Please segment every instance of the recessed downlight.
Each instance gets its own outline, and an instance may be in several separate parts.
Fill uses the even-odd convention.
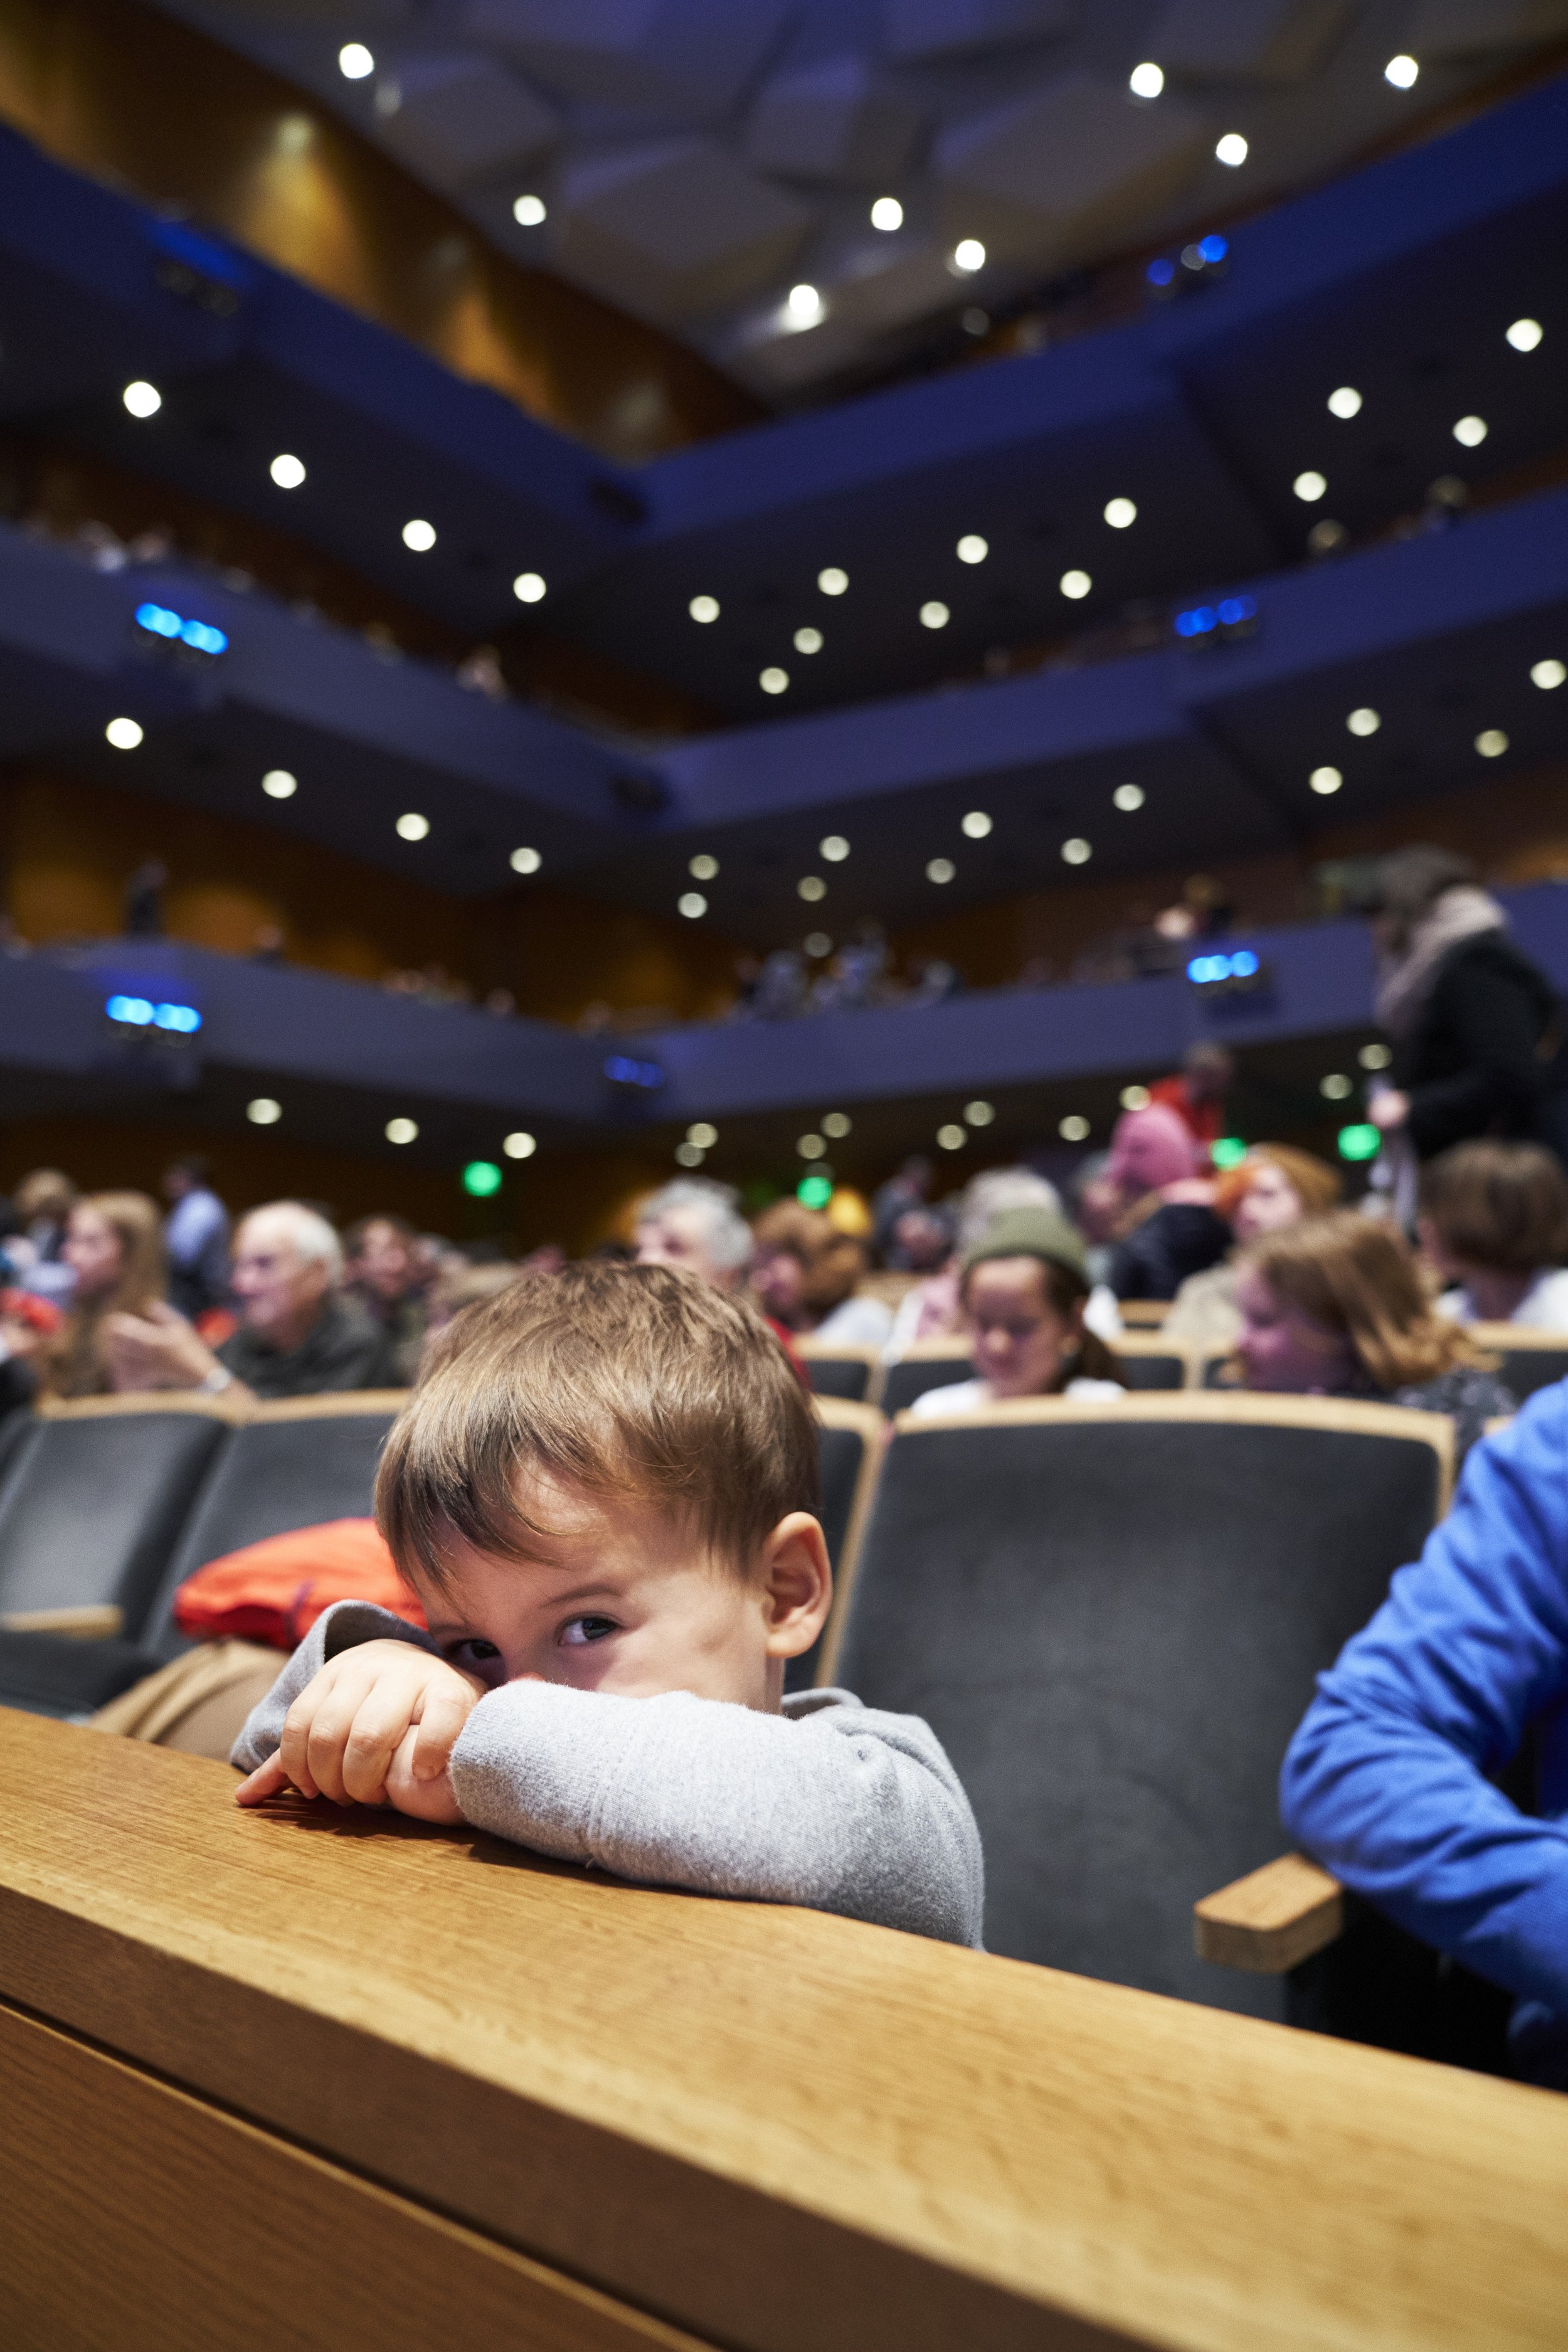
[[[1303,502],[1314,503],[1322,499],[1328,487],[1326,478],[1319,470],[1308,468],[1298,474],[1292,484],[1295,496]]]
[[[517,601],[531,604],[542,600],[547,592],[547,584],[542,574],[535,571],[524,571],[515,577],[512,583],[512,592]]]
[[[763,691],[772,696],[777,696],[787,690],[790,682],[788,673],[778,666],[768,666],[762,670],[759,676],[759,684]]]
[[[510,854],[509,864],[511,870],[521,875],[531,875],[539,871],[542,864],[541,853],[532,846],[523,845],[516,848]]]
[[[1060,854],[1062,860],[1071,866],[1081,866],[1089,861],[1092,854],[1091,844],[1080,835],[1068,838],[1061,845]]]
[[[1371,706],[1361,706],[1348,713],[1345,723],[1349,732],[1359,738],[1367,738],[1378,731],[1382,723],[1381,714]]]
[[[418,1125],[413,1118],[405,1117],[396,1117],[386,1122],[384,1131],[386,1141],[397,1146],[405,1146],[416,1140],[419,1131]]]
[[[939,856],[929,861],[925,868],[926,877],[932,884],[944,885],[949,883],[955,877],[956,868],[952,860]]]
[[[808,903],[817,903],[826,896],[827,886],[824,878],[818,876],[807,874],[800,878],[796,886],[797,894],[801,899]]]
[[[263,1097],[251,1099],[247,1106],[247,1117],[249,1121],[259,1126],[267,1126],[277,1123],[282,1116],[281,1106],[276,1099]]]
[[[828,566],[818,572],[816,584],[821,593],[837,598],[846,593],[849,584],[849,577],[847,572],[837,566]]]
[[[129,717],[121,716],[110,719],[104,730],[105,739],[112,748],[128,751],[139,747],[144,739],[144,731],[140,723]]]
[[[1129,87],[1133,96],[1145,100],[1151,100],[1162,94],[1164,85],[1164,76],[1160,65],[1152,61],[1142,61],[1133,68],[1129,78]]]
[[[533,1155],[537,1148],[536,1139],[531,1133],[521,1129],[508,1134],[503,1139],[501,1149],[506,1157],[516,1160],[522,1160]]]
[[[1135,782],[1126,782],[1116,787],[1112,794],[1113,805],[1121,813],[1134,813],[1144,805],[1146,796],[1142,787]]]
[[[261,780],[261,789],[266,796],[280,801],[291,799],[298,792],[298,780],[292,772],[282,769],[273,769],[265,772]]]
[[[542,225],[547,217],[547,207],[543,200],[535,194],[526,193],[519,195],[514,201],[512,210],[514,219],[521,226],[531,227]]]
[[[897,231],[903,224],[904,209],[900,200],[891,196],[882,196],[873,202],[869,214],[871,225],[879,231],[889,233]]]
[[[700,593],[689,599],[688,609],[689,617],[699,625],[707,625],[716,622],[721,613],[720,602],[710,594]]]
[[[1074,568],[1061,574],[1058,584],[1060,593],[1070,601],[1080,601],[1090,593],[1092,586],[1091,577],[1086,571]]]
[[[427,837],[431,829],[428,818],[417,812],[409,812],[399,815],[395,822],[395,831],[400,838],[410,843],[419,842]]]
[[[813,656],[821,651],[824,642],[822,632],[814,626],[807,625],[795,629],[792,642],[795,650],[805,656]]]
[[[1079,1114],[1068,1114],[1059,1120],[1058,1129],[1058,1135],[1063,1140],[1075,1143],[1086,1140],[1090,1133],[1090,1123],[1086,1118]]]
[[[818,845],[819,854],[826,862],[834,863],[844,862],[850,854],[850,844],[847,837],[837,834],[832,834],[822,838]]]
[[[969,533],[960,538],[955,550],[958,559],[967,565],[978,565],[985,561],[989,552],[988,541],[980,534]]]
[[[949,608],[946,604],[937,599],[931,599],[923,604],[920,609],[919,618],[923,626],[931,630],[939,630],[947,625],[951,616]]]
[[[1384,79],[1394,88],[1404,90],[1413,88],[1419,76],[1419,62],[1408,53],[1400,53],[1390,58],[1384,68]]]
[[[1465,447],[1478,447],[1488,436],[1489,428],[1486,421],[1478,415],[1470,414],[1458,419],[1452,428],[1453,437]]]
[[[1331,795],[1342,788],[1343,779],[1342,770],[1331,764],[1325,764],[1313,768],[1309,778],[1310,787],[1314,793],[1324,796]]]
[[[1353,386],[1344,385],[1337,388],[1329,394],[1326,404],[1331,414],[1339,419],[1348,421],[1359,414],[1363,404],[1362,393]]]
[[[1517,352],[1529,353],[1538,348],[1543,338],[1543,331],[1539,321],[1532,318],[1526,317],[1514,320],[1506,331],[1506,340]]]
[[[980,240],[973,238],[963,238],[955,245],[952,257],[952,266],[958,272],[973,275],[984,268],[987,249]]]
[[[429,551],[437,542],[437,533],[433,525],[426,520],[416,518],[407,520],[402,528],[401,536],[403,543],[412,551],[420,552]]]
[[[1214,151],[1215,158],[1221,164],[1232,169],[1239,167],[1246,163],[1249,151],[1248,142],[1244,135],[1233,131],[1223,135],[1216,143]]]
[[[1138,509],[1134,501],[1128,497],[1116,497],[1108,501],[1103,509],[1103,519],[1109,527],[1118,530],[1126,530],[1136,520]]]
[[[130,415],[139,420],[144,420],[158,413],[163,404],[162,396],[156,387],[144,380],[135,380],[125,385],[121,395],[122,404]]]
[[[692,878],[700,882],[710,881],[718,877],[721,866],[715,856],[708,853],[697,853],[689,858],[688,870]]]
[[[701,919],[708,912],[708,900],[700,891],[690,891],[681,894],[677,902],[678,911],[683,918],[694,920]]]
[[[343,77],[352,80],[364,79],[374,72],[375,61],[373,52],[363,42],[352,41],[341,47],[338,55],[339,68]]]
[[[1476,736],[1474,748],[1480,756],[1490,759],[1503,755],[1510,749],[1510,738],[1504,730],[1493,728],[1483,730]]]
[[[268,470],[270,478],[275,486],[286,490],[291,490],[302,486],[306,478],[306,467],[298,457],[289,453],[279,453],[271,460]]]
[[[1568,668],[1562,660],[1549,657],[1538,661],[1532,665],[1530,674],[1532,684],[1543,690],[1552,690],[1561,687],[1568,677]]]
[[[993,820],[988,813],[977,809],[965,814],[961,821],[961,829],[967,838],[978,840],[988,837],[993,830]]]

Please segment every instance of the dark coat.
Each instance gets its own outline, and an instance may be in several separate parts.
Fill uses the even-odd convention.
[[[1228,1224],[1211,1209],[1199,1203],[1164,1203],[1114,1245],[1108,1277],[1110,1286],[1119,1300],[1173,1300],[1184,1279],[1216,1264],[1232,1246],[1233,1239]]]
[[[1545,1143],[1568,1163],[1568,1064],[1564,1058],[1562,1007],[1545,976],[1499,930],[1460,940],[1440,961],[1412,1032],[1397,1048],[1390,1076],[1412,1099],[1407,1129],[1417,1157],[1424,1160],[1459,1142],[1482,1136]]]

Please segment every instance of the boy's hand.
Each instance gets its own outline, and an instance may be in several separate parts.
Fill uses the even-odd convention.
[[[236,1801],[252,1807],[291,1785],[306,1797],[324,1795],[340,1803],[387,1804],[418,1818],[453,1823],[463,1819],[452,1792],[447,1769],[453,1747],[485,1685],[412,1643],[381,1639],[361,1644],[329,1661],[290,1706],[279,1751],[239,1785]]]

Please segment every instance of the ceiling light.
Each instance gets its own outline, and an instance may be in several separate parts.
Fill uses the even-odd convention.
[[[1506,332],[1506,340],[1513,349],[1522,353],[1527,353],[1535,350],[1542,340],[1543,331],[1539,321],[1531,318],[1521,318],[1510,324]]]
[[[713,1147],[719,1139],[718,1130],[710,1122],[698,1121],[691,1124],[687,1130],[686,1140],[700,1149],[705,1150]]]
[[[1091,590],[1092,583],[1090,575],[1081,569],[1071,569],[1061,575],[1058,584],[1060,593],[1070,600],[1077,601],[1088,596]]]
[[[1069,838],[1062,844],[1060,853],[1063,861],[1073,866],[1079,866],[1089,861],[1092,854],[1091,845],[1086,838],[1075,836]]]
[[[1089,1120],[1079,1114],[1068,1114],[1058,1122],[1058,1133],[1061,1139],[1069,1142],[1079,1142],[1087,1139],[1090,1131]]]
[[[350,42],[341,47],[338,54],[338,66],[343,77],[352,80],[360,80],[368,77],[374,71],[375,60],[370,49],[361,42]]]
[[[1359,414],[1363,404],[1361,393],[1352,386],[1345,385],[1336,389],[1328,396],[1327,406],[1331,415],[1342,420],[1348,420]]]
[[[1561,687],[1568,677],[1568,669],[1561,659],[1546,658],[1533,664],[1530,673],[1532,683],[1540,689],[1552,690]]]
[[[944,885],[951,882],[955,877],[956,868],[952,862],[947,858],[939,856],[929,861],[925,868],[926,877],[934,884]]]
[[[800,878],[796,885],[797,894],[801,899],[808,903],[817,903],[826,896],[827,885],[822,877],[814,875],[807,875]]]
[[[274,457],[269,466],[269,476],[274,484],[283,489],[289,490],[301,487],[306,478],[306,468],[297,456],[282,452]]]
[[[1152,100],[1162,93],[1164,84],[1164,76],[1159,65],[1151,61],[1145,61],[1135,66],[1129,78],[1129,85],[1133,96],[1145,100]]]
[[[719,876],[720,865],[716,857],[707,853],[700,853],[693,856],[689,862],[689,872],[694,879],[703,882],[710,881]]]
[[[833,1139],[842,1139],[852,1131],[852,1121],[848,1116],[841,1112],[831,1112],[824,1117],[821,1123],[823,1133]]]
[[[702,1165],[706,1156],[704,1149],[688,1139],[677,1144],[673,1155],[678,1164],[685,1168],[692,1169]]]
[[[519,1130],[508,1134],[503,1139],[501,1149],[507,1157],[519,1160],[532,1156],[537,1149],[536,1139],[531,1132]]]
[[[406,1145],[416,1139],[419,1132],[417,1123],[410,1118],[400,1117],[393,1118],[386,1123],[384,1132],[387,1141],[397,1146]]]
[[[850,855],[850,844],[844,835],[834,834],[825,837],[818,843],[819,853],[826,861],[836,863],[844,861]]]
[[[759,677],[759,683],[763,691],[772,696],[780,695],[787,689],[790,682],[788,673],[780,667],[770,666],[763,668]]]
[[[430,832],[430,822],[424,814],[410,812],[400,815],[395,822],[395,831],[400,838],[412,843],[425,839]]]
[[[964,274],[973,274],[984,268],[986,258],[986,249],[982,242],[974,238],[963,238],[954,247],[952,258],[953,268]]]
[[[1316,794],[1327,796],[1338,792],[1342,787],[1343,778],[1342,772],[1335,766],[1325,764],[1314,768],[1310,772],[1309,780],[1310,789]]]
[[[511,870],[521,875],[531,875],[540,869],[542,862],[541,855],[536,848],[530,846],[519,846],[510,853],[509,863]]]
[[[525,604],[533,604],[542,600],[546,593],[546,582],[541,574],[532,571],[525,571],[517,575],[512,583],[513,594],[517,600]]]
[[[1103,519],[1110,527],[1118,530],[1127,529],[1136,520],[1137,508],[1132,499],[1123,497],[1116,497],[1108,501],[1103,509]]]
[[[1215,145],[1215,153],[1216,160],[1229,168],[1237,168],[1246,162],[1248,152],[1248,142],[1243,135],[1237,132],[1230,132],[1222,136]]]
[[[826,1147],[822,1136],[814,1132],[804,1134],[797,1138],[795,1148],[799,1157],[808,1160],[816,1160],[824,1156]]]
[[[1452,429],[1454,438],[1466,447],[1479,446],[1487,437],[1489,428],[1484,419],[1476,415],[1467,415],[1457,421]]]
[[[143,741],[144,730],[137,721],[128,717],[116,717],[109,721],[105,728],[105,738],[111,747],[123,751],[134,750]]]
[[[787,309],[792,321],[800,325],[813,325],[821,318],[824,307],[820,291],[809,283],[800,283],[792,288],[787,299]]]
[[[1127,782],[1117,787],[1112,794],[1113,805],[1121,812],[1132,813],[1142,808],[1146,801],[1143,789],[1135,782]]]
[[[1384,78],[1392,86],[1402,90],[1413,88],[1418,77],[1419,69],[1417,59],[1403,52],[1390,58],[1384,68]]]
[[[968,1139],[965,1129],[954,1123],[948,1123],[938,1129],[935,1139],[939,1146],[945,1150],[955,1150],[964,1146]]]
[[[1500,756],[1509,750],[1510,739],[1506,732],[1500,729],[1489,729],[1479,733],[1475,740],[1475,750],[1482,756],[1489,759]]]
[[[869,215],[872,226],[879,231],[891,232],[898,230],[902,225],[904,216],[903,206],[898,198],[884,195],[872,203]]]
[[[1327,486],[1326,478],[1316,469],[1305,469],[1295,478],[1292,487],[1297,499],[1311,504],[1325,496]]]
[[[805,935],[803,944],[804,950],[807,957],[816,960],[821,960],[832,953],[833,942],[829,935],[820,930],[815,930]]]
[[[987,540],[977,534],[966,534],[958,541],[955,551],[959,560],[968,565],[976,565],[985,561],[989,551]]]
[[[531,227],[542,225],[547,215],[547,208],[542,199],[532,194],[523,194],[515,200],[512,208],[513,217],[521,226]]]
[[[1386,1044],[1379,1042],[1370,1043],[1359,1050],[1358,1060],[1363,1067],[1369,1070],[1381,1070],[1389,1067],[1393,1058],[1392,1050]]]
[[[266,772],[261,780],[261,789],[266,795],[276,800],[286,800],[294,796],[298,789],[298,779],[289,772],[279,769]]]
[[[963,1116],[967,1124],[973,1128],[984,1128],[993,1123],[995,1114],[994,1107],[987,1101],[978,1099],[966,1104]]]
[[[946,626],[951,616],[948,605],[941,601],[932,599],[923,604],[920,609],[919,617],[922,625],[931,630],[937,630]]]
[[[824,642],[822,633],[812,625],[803,625],[795,632],[793,641],[795,650],[805,656],[812,656],[821,651]]]
[[[701,919],[708,911],[708,901],[701,893],[695,891],[682,893],[678,901],[678,911],[684,918],[694,920]]]
[[[1374,709],[1363,706],[1353,709],[1347,715],[1345,723],[1348,730],[1358,738],[1370,737],[1378,730],[1382,723],[1380,713]]]
[[[131,415],[141,420],[150,417],[161,410],[162,395],[153,384],[142,380],[137,380],[126,384],[121,395],[122,404]]]
[[[829,566],[819,572],[816,583],[819,591],[826,595],[834,597],[841,595],[847,591],[849,582],[847,572],[839,568]]]
[[[250,1122],[258,1125],[266,1126],[277,1123],[282,1116],[281,1107],[277,1100],[268,1097],[257,1097],[247,1103],[246,1116]]]
[[[1320,1093],[1325,1098],[1331,1101],[1343,1100],[1352,1093],[1353,1082],[1348,1075],[1342,1073],[1330,1073],[1320,1081]]]
[[[987,813],[976,810],[965,814],[961,822],[961,829],[968,838],[978,840],[987,837],[993,830],[993,820]]]
[[[1140,1110],[1148,1107],[1151,1098],[1149,1091],[1142,1084],[1134,1083],[1123,1088],[1119,1098],[1121,1108],[1125,1110]]]
[[[713,623],[720,616],[721,607],[717,599],[709,594],[700,593],[690,599],[688,608],[689,616],[696,622],[705,625]]]
[[[1308,535],[1308,547],[1315,554],[1323,554],[1332,551],[1343,543],[1348,536],[1345,526],[1338,520],[1331,518],[1323,518],[1313,525]]]
[[[401,534],[403,544],[411,551],[418,552],[428,551],[436,544],[437,535],[435,529],[426,520],[414,519],[405,523]]]

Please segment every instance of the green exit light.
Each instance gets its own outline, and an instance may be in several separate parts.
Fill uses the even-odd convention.
[[[1355,1123],[1342,1129],[1338,1135],[1338,1150],[1342,1159],[1353,1162],[1365,1161],[1376,1157],[1381,1148],[1382,1139],[1380,1130],[1370,1123]]]
[[[1243,1139],[1226,1136],[1216,1140],[1211,1148],[1211,1155],[1214,1165],[1220,1170],[1227,1170],[1238,1164],[1246,1156],[1248,1147]]]
[[[488,1198],[498,1192],[502,1183],[502,1171],[497,1163],[478,1159],[467,1164],[462,1172],[461,1182],[466,1192],[474,1197]]]
[[[832,1179],[821,1173],[813,1173],[803,1178],[797,1187],[797,1197],[801,1203],[810,1209],[818,1210],[826,1208],[831,1199],[834,1188]]]

